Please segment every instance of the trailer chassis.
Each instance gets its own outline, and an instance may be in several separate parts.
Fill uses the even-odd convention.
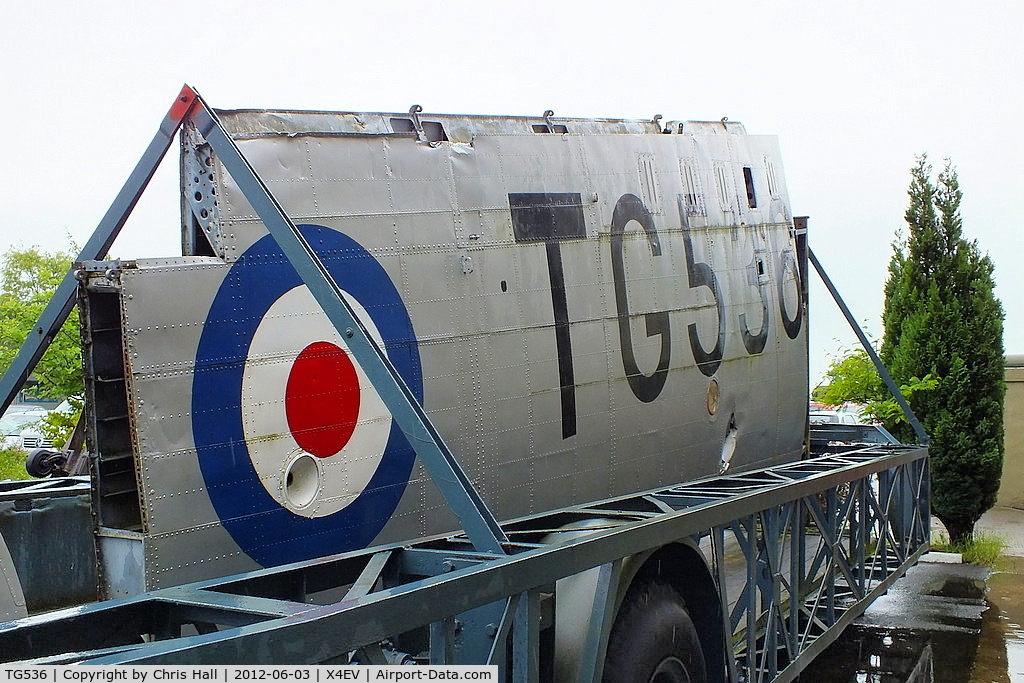
[[[519,682],[541,680],[544,637],[558,608],[557,581],[597,568],[598,578],[577,679],[600,680],[623,571],[628,560],[680,544],[695,549],[703,539],[714,585],[718,637],[702,643],[711,678],[735,681],[790,680],[927,549],[929,532],[928,457],[925,447],[873,448],[707,479],[546,513],[503,524],[497,522],[398,374],[364,329],[324,267],[202,99],[186,85],[141,161],[80,256],[81,268],[94,267],[118,233],[181,124],[194,125],[215,150],[334,326],[349,339],[354,354],[466,531],[461,534],[369,549],[30,617],[0,625],[0,652],[28,663],[329,663],[415,661],[420,652],[404,654],[394,646],[423,635],[425,660],[434,663],[492,663]],[[5,407],[73,306],[75,274],[70,272],[0,384],[0,401]],[[730,570],[730,540],[744,559],[741,571]],[[598,529],[580,530],[584,522],[596,522]]]
[[[0,626],[0,650],[32,663],[333,663],[355,661],[382,663],[395,659],[387,644],[399,642],[399,636],[425,628],[428,635],[427,659],[433,663],[492,663],[511,672],[513,680],[541,680],[541,634],[559,605],[554,583],[562,578],[600,566],[597,604],[612,604],[607,595],[625,558],[684,539],[704,539],[716,581],[728,656],[714,676],[733,681],[791,680],[927,550],[929,537],[927,449],[910,446],[859,450],[745,473],[716,477],[630,496],[567,508],[503,524],[506,555],[474,550],[465,534],[381,547],[147,593],[138,596],[30,617]],[[613,615],[605,608],[591,618],[584,661],[596,663],[580,680],[598,680]],[[585,518],[609,521],[605,528],[556,544],[540,542],[552,531]],[[740,554],[725,550],[732,536]],[[741,554],[742,570],[733,570]]]

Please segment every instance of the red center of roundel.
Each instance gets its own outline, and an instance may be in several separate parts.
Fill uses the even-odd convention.
[[[309,345],[298,355],[289,373],[285,396],[285,410],[289,428],[298,445],[307,452],[322,458],[332,456],[341,450],[353,434],[359,414],[360,394],[358,378],[354,367],[346,352],[332,343],[320,341]]]

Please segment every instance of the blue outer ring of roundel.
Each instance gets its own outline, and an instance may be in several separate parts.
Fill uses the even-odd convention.
[[[416,454],[394,421],[380,465],[364,490],[350,505],[333,514],[316,518],[298,516],[280,505],[263,487],[249,457],[242,423],[242,377],[252,338],[265,313],[280,296],[303,283],[269,234],[250,247],[230,268],[212,304],[197,349],[192,394],[192,426],[199,462],[210,499],[223,525],[243,551],[262,566],[272,566],[366,547],[378,534],[396,508],[408,482]],[[321,226],[302,224],[299,228],[341,288],[357,299],[370,315],[382,337],[390,360],[422,405],[423,386],[418,348],[409,315],[394,284],[373,256],[349,236]]]

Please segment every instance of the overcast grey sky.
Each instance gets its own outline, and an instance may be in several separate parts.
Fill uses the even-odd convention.
[[[564,116],[739,120],[752,133],[779,135],[794,214],[810,216],[811,245],[871,335],[881,336],[882,290],[896,230],[902,227],[910,169],[918,153],[927,152],[937,167],[949,156],[960,171],[965,233],[995,260],[997,291],[1006,311],[1006,351],[1024,354],[1024,274],[1017,235],[1024,225],[1020,186],[1024,175],[1024,92],[1024,4],[1017,1],[810,2],[518,2],[499,9],[486,2],[399,0],[382,3],[277,1],[165,3],[126,0],[1,2],[0,41],[5,143],[0,173],[0,245],[63,247],[68,237],[85,242],[138,159],[183,83],[193,85],[214,107],[403,111],[418,102],[428,111],[452,113],[538,114],[549,108]],[[179,255],[176,163],[172,153],[112,251],[115,257]],[[816,277],[812,279],[811,380],[825,372],[829,356],[856,341]]]

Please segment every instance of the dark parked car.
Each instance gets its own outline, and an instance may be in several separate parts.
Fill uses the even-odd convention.
[[[815,456],[843,452],[865,447],[887,444],[895,445],[900,443],[894,436],[881,426],[868,424],[812,423],[810,427],[811,454]]]

